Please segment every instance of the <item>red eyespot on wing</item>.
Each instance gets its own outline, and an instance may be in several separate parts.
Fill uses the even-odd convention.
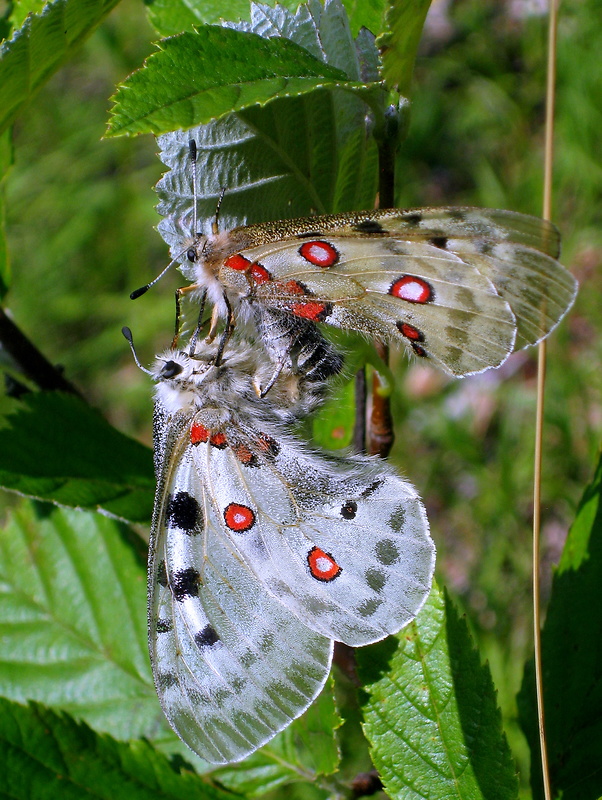
[[[282,285],[285,292],[289,294],[308,295],[309,293],[308,289],[300,281],[292,280]]]
[[[414,342],[420,342],[424,341],[424,337],[421,331],[410,324],[401,322],[397,322],[396,325],[401,334],[408,339]]]
[[[393,282],[389,289],[389,294],[411,303],[419,303],[421,304],[431,302],[434,298],[433,288],[423,279],[416,276],[406,275]]]
[[[272,280],[272,275],[266,268],[261,265],[257,263],[253,263],[251,266],[249,271],[255,283],[259,285],[266,283]]]
[[[255,522],[255,513],[251,508],[231,502],[224,510],[224,519],[227,527],[234,532],[245,532],[251,529]]]
[[[318,302],[308,302],[304,303],[295,303],[290,307],[290,311],[295,315],[299,317],[313,321],[323,321],[328,317],[332,310],[330,304]]]
[[[211,445],[219,449],[225,449],[227,446],[227,439],[225,433],[219,432],[209,437],[209,441]]]
[[[233,269],[240,271],[246,271],[251,263],[250,260],[240,254],[234,254],[225,259],[224,265]]]
[[[257,466],[257,460],[254,454],[246,445],[242,444],[238,444],[232,448],[233,453],[240,463],[247,466]]]
[[[300,255],[311,264],[323,268],[327,268],[336,264],[339,259],[339,254],[332,244],[322,241],[308,241],[303,243],[299,249]]]
[[[266,434],[260,433],[257,438],[257,444],[259,449],[267,456],[274,458],[280,453],[280,447],[277,442],[273,438]]]
[[[193,445],[208,441],[210,435],[208,430],[202,425],[198,423],[193,423],[191,427],[190,434],[190,440]]]
[[[342,569],[336,562],[333,557],[316,546],[314,546],[307,555],[307,559],[311,575],[319,581],[328,582],[335,579],[341,573]]]
[[[428,354],[425,349],[415,342],[411,341],[411,345],[414,352],[418,357],[427,358],[428,358]]]

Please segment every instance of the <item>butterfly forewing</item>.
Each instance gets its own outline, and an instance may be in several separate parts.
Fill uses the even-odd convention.
[[[162,430],[156,435],[163,443],[163,473],[159,481],[151,542],[151,560],[149,566],[149,631],[151,659],[156,686],[166,716],[180,737],[200,756],[216,764],[240,760],[273,737],[309,706],[321,689],[329,673],[333,642],[306,627],[269,593],[241,559],[232,543],[223,534],[222,510],[212,493],[206,470],[211,464],[209,443],[200,443],[193,453],[190,442],[191,418],[187,413],[173,416],[166,435]]]
[[[537,342],[553,329],[574,301],[576,281],[556,260],[559,250],[559,234],[551,223],[518,213],[492,209],[446,208],[439,209],[383,210],[316,217],[246,226],[197,243],[195,266],[184,271],[202,286],[213,281],[240,303],[262,308],[282,309],[300,318],[354,330],[388,341],[399,341],[416,355],[430,358],[449,374],[460,376],[501,365],[512,351]]]

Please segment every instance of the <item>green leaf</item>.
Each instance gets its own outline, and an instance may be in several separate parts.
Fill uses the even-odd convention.
[[[2,796],[17,800],[80,800],[84,797],[108,800],[182,800],[227,800],[231,795],[204,782],[191,772],[180,771],[146,741],[119,742],[106,735],[98,735],[85,724],[74,720],[65,713],[59,714],[34,702],[26,707],[0,698],[0,773],[2,777]]]
[[[451,603],[434,587],[429,599],[415,621],[397,635],[369,648],[357,650],[358,667],[368,695],[364,706],[365,732],[371,746],[373,760],[390,798],[423,798],[447,800],[451,798],[494,798],[498,800],[516,798],[518,789],[515,770],[501,724],[501,718],[489,669],[481,664],[464,620],[459,618]]]
[[[10,41],[4,43],[0,49],[0,135],[7,129],[25,103],[29,102],[38,90],[70,57],[118,2],[118,0],[57,0],[46,5],[42,13],[29,16]]]
[[[46,4],[46,0],[18,0],[13,5],[10,17],[11,28],[14,30],[20,28],[29,14],[41,14],[43,11]]]
[[[42,392],[25,395],[18,412],[7,418],[10,428],[0,430],[0,485],[23,494],[63,505],[105,511],[120,518],[138,522],[147,522],[152,514],[154,484],[151,453],[148,449],[114,429],[97,413],[76,397],[55,392]]]
[[[4,297],[9,288],[10,280],[10,267],[8,250],[6,238],[6,213],[5,180],[7,174],[13,162],[12,139],[12,131],[7,130],[0,135],[0,298]]]
[[[414,65],[422,31],[431,0],[405,0],[401,2],[397,0],[390,0],[386,17],[385,30],[376,40],[381,53],[383,67],[382,74],[388,87],[405,96],[409,96]]]
[[[363,84],[347,80],[343,72],[316,59],[303,48],[284,38],[265,39],[256,35],[216,26],[203,26],[195,33],[187,33],[160,42],[160,51],[147,59],[145,67],[131,75],[121,86],[114,97],[113,117],[107,135],[114,135],[152,132],[157,134],[206,122],[235,111],[266,103],[279,97],[300,95],[321,87],[339,86],[362,93],[367,92]]]
[[[378,184],[378,162],[376,145],[368,130],[365,103],[352,94],[338,90],[321,90],[296,98],[281,98],[263,107],[255,107],[186,132],[176,131],[160,137],[161,159],[170,168],[157,185],[160,202],[156,210],[166,218],[158,225],[161,234],[171,247],[173,258],[181,254],[183,240],[192,233],[193,196],[188,140],[193,137],[198,147],[196,206],[201,228],[207,232],[223,187],[227,188],[220,210],[220,226],[226,230],[245,223],[373,206]],[[334,0],[325,8],[315,1],[310,6],[301,6],[295,16],[281,9],[262,8],[261,20],[250,24],[270,36],[288,36],[315,56],[324,58],[355,79],[360,73],[360,58],[347,26],[344,9]],[[365,59],[368,48],[365,35],[362,43]],[[377,54],[371,41],[373,56]]]
[[[159,34],[165,37],[174,35],[199,24],[218,24],[223,20],[248,20],[252,15],[254,9],[271,11],[270,7],[251,3],[251,12],[248,0],[147,0],[149,19]],[[295,0],[289,0],[278,4],[294,12],[299,3]]]
[[[544,700],[549,768],[555,798],[561,796],[565,800],[597,800],[602,794],[602,607],[599,588],[602,584],[602,458],[591,485],[587,487],[565,545],[562,557],[553,579],[551,597],[542,634],[542,656],[544,675]],[[534,677],[534,665],[531,660],[527,665],[519,697],[520,720],[531,749],[531,784],[534,798],[542,797],[540,755]]]
[[[143,542],[123,525],[97,514],[59,509],[46,505],[23,503],[0,532],[0,694],[17,701],[33,699],[65,710],[101,730],[123,739],[164,735],[167,728],[154,691],[146,647],[146,579]]]
[[[334,683],[331,677],[323,690],[308,710],[268,744],[248,758],[236,768],[224,767],[213,772],[212,777],[225,787],[249,797],[257,797],[290,783],[302,780],[313,783],[321,775],[331,775],[337,770],[340,760],[340,754],[336,732],[343,722],[336,710],[334,695]]]
[[[335,450],[348,447],[352,444],[355,422],[355,382],[351,380],[333,394],[314,418],[312,427],[314,444],[328,450]]]
[[[387,5],[385,0],[342,0],[348,15],[350,27],[355,36],[363,26],[376,35],[381,31],[383,22],[384,15]]]

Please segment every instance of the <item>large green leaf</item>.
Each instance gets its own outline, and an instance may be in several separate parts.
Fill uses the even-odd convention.
[[[415,60],[424,24],[431,0],[389,0],[386,16],[386,23],[384,32],[379,36],[377,43],[381,52],[383,66],[382,73],[388,87],[406,96],[410,94],[411,83]]]
[[[414,622],[398,634],[372,647],[358,650],[357,661],[367,694],[364,710],[366,735],[370,743],[374,763],[381,775],[386,790],[391,798],[442,800],[453,798],[503,800],[516,798],[518,790],[515,769],[501,725],[501,718],[489,669],[482,665],[470,637],[465,621],[459,618],[451,603],[434,587],[429,600]]]
[[[158,227],[175,256],[182,252],[182,241],[192,234],[193,223],[193,194],[188,142],[193,137],[198,147],[196,208],[201,230],[207,231],[223,186],[227,189],[220,211],[220,227],[227,230],[239,224],[373,206],[377,189],[378,173],[376,145],[369,133],[365,103],[349,93],[324,89],[296,98],[281,98],[263,107],[255,107],[186,132],[176,131],[159,137],[160,157],[170,169],[156,186],[160,199],[158,210],[165,218]],[[377,56],[373,42],[362,41],[362,53],[351,37],[343,7],[334,0],[324,9],[318,1],[299,8],[297,14],[263,7],[260,21],[241,26],[244,31],[290,37],[317,58],[323,58],[355,81],[360,76],[362,60],[374,62]],[[365,68],[375,78],[374,67]]]
[[[41,14],[30,15],[10,41],[5,42],[0,49],[0,134],[6,130],[25,103],[29,102],[38,90],[70,57],[118,2],[118,0],[57,0],[47,4]]]
[[[542,651],[546,728],[549,768],[555,797],[562,796],[563,800],[597,800],[602,794],[602,606],[599,589],[602,585],[602,459],[591,485],[586,489],[553,580],[551,597],[542,634]],[[541,772],[533,661],[527,665],[519,699],[520,720],[531,748],[533,798],[542,797]]]
[[[199,780],[192,772],[180,771],[146,741],[119,742],[106,735],[98,735],[85,724],[74,720],[69,716],[33,703],[26,707],[0,698],[0,795],[13,800],[88,800],[152,800],[225,800],[234,796]]]
[[[148,449],[114,429],[97,413],[76,397],[55,392],[41,392],[25,395],[18,411],[7,419],[11,427],[0,430],[0,485],[23,494],[64,505],[103,511],[130,521],[147,522],[152,514],[154,484],[151,453]]]
[[[315,58],[303,48],[286,38],[266,38],[224,27],[203,26],[195,33],[187,32],[160,42],[160,51],[147,59],[145,66],[127,79],[114,96],[113,115],[107,135],[131,134],[147,132],[160,133],[208,122],[232,112],[264,104],[279,97],[297,96],[322,87],[342,87],[370,97],[363,83],[350,81],[342,71]]]
[[[146,646],[146,580],[143,543],[123,526],[99,514],[62,510],[48,505],[24,503],[12,516],[0,534],[0,694],[20,702],[32,699],[58,707],[119,738],[167,738],[167,727],[154,692]]]

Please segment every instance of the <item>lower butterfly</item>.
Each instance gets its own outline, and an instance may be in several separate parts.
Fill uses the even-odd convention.
[[[214,232],[207,236],[195,233],[187,240],[178,219],[160,227],[191,285],[183,290],[212,300],[215,316],[253,321],[273,363],[300,372],[295,353],[299,342],[310,336],[321,339],[321,374],[330,374],[340,370],[340,362],[314,323],[323,323],[358,332],[383,341],[400,343],[416,356],[428,359],[452,376],[465,376],[501,365],[513,351],[535,344],[550,333],[572,305],[578,283],[559,262],[560,234],[550,222],[515,212],[490,209],[452,207],[438,208],[373,210],[302,218],[237,227],[228,232]],[[196,146],[193,139],[186,145],[181,131],[160,137],[162,149],[171,151],[171,182],[190,200],[196,232]],[[191,186],[186,195],[186,178]]]
[[[306,710],[323,686],[330,671],[334,640],[360,647],[380,640],[411,622],[425,601],[431,586],[435,554],[424,509],[414,488],[383,463],[364,457],[328,456],[312,450],[288,432],[286,424],[312,405],[281,376],[265,399],[258,398],[257,389],[273,368],[244,342],[231,341],[224,360],[216,366],[215,345],[200,353],[170,350],[157,358],[152,374],[156,382],[155,439],[157,489],[149,556],[149,643],[154,680],[164,712],[172,727],[188,746],[207,761],[218,764],[238,761],[256,750]]]

